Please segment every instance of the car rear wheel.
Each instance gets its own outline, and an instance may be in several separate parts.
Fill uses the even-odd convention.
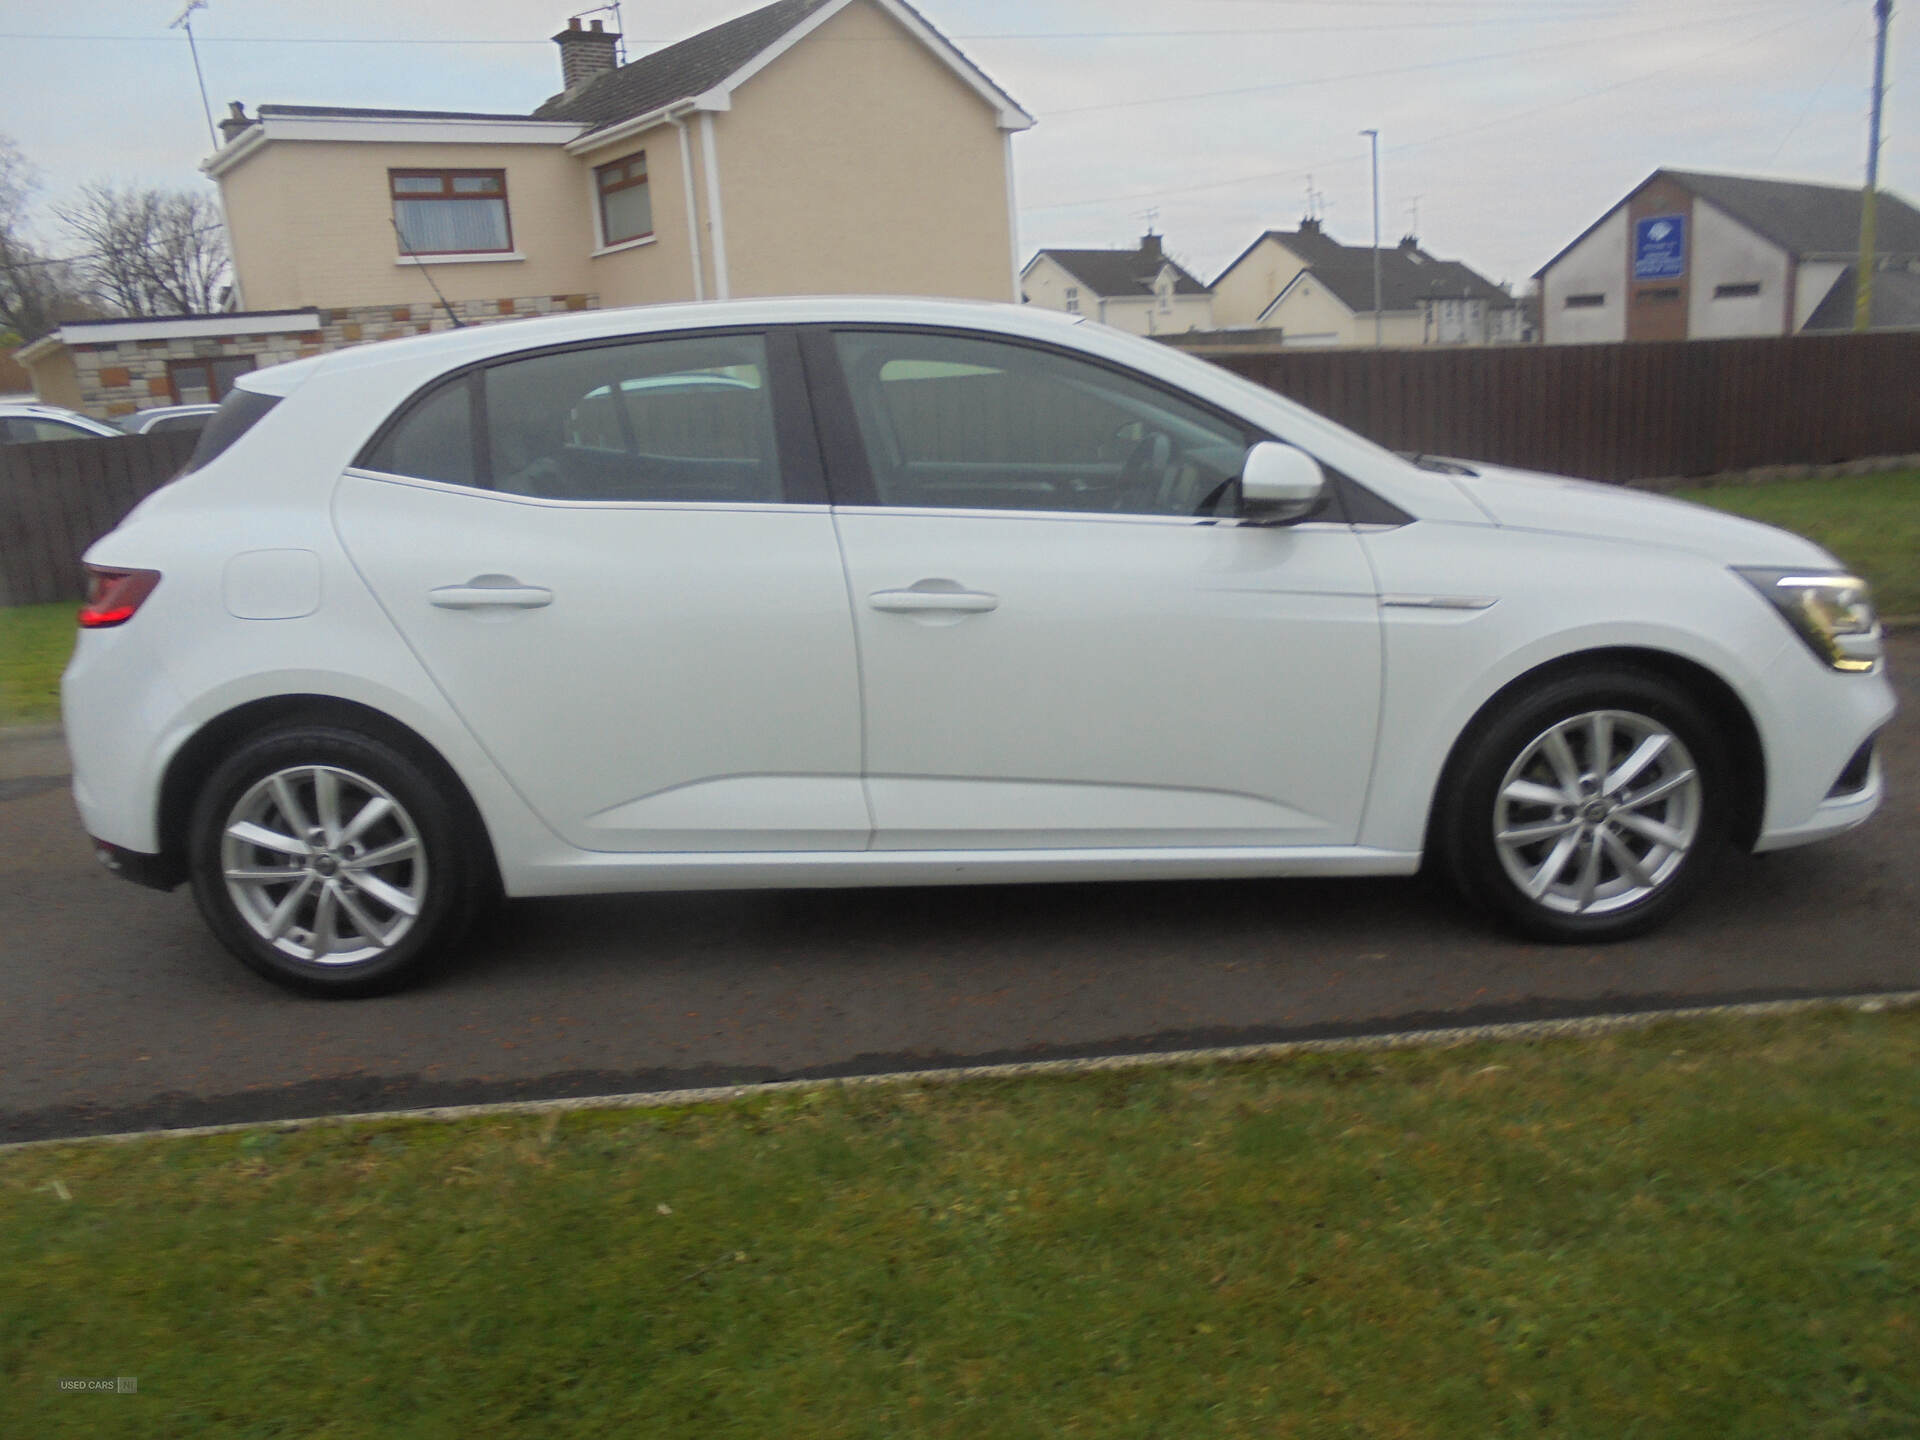
[[[442,787],[415,760],[375,738],[325,726],[306,726],[272,731],[245,745],[217,769],[204,789],[189,824],[193,889],[197,903],[215,933],[239,959],[266,978],[304,993],[347,997],[382,993],[409,983],[459,942],[482,895],[476,845]]]
[[[1622,669],[1565,676],[1525,694],[1468,738],[1443,799],[1435,836],[1444,868],[1464,895],[1532,938],[1568,942],[1612,940],[1643,932],[1670,917],[1700,887],[1725,839],[1729,798],[1725,750],[1710,720],[1685,693],[1657,675]]]

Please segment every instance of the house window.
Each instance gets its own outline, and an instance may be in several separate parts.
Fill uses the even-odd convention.
[[[1761,289],[1759,282],[1743,282],[1716,285],[1713,298],[1717,300],[1758,296]]]
[[[255,358],[251,356],[226,356],[168,361],[168,380],[173,402],[177,404],[216,403],[225,399],[237,377],[256,368]]]
[[[640,152],[607,165],[596,167],[595,174],[603,245],[611,245],[651,236],[653,229],[645,155]]]
[[[402,255],[497,253],[512,250],[504,170],[456,170],[452,171],[390,170],[389,174],[393,216]]]
[[[1680,297],[1680,289],[1676,286],[1663,286],[1640,291],[1635,297],[1640,303],[1661,303],[1677,301]]]
[[[1066,312],[1076,314],[1080,313],[1080,304],[1079,291],[1077,287],[1065,287],[1064,291]]]
[[[1565,308],[1569,309],[1586,308],[1599,308],[1605,305],[1605,295],[1601,293],[1584,293],[1582,294],[1570,294],[1565,297]]]

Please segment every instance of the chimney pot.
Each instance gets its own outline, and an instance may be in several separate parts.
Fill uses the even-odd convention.
[[[579,17],[572,17],[567,28],[552,37],[561,51],[563,91],[572,92],[601,75],[616,68],[620,34],[607,31],[600,20],[593,21],[591,29],[583,28]]]
[[[229,115],[221,120],[218,125],[223,144],[230,143],[245,129],[254,122],[245,114],[243,102],[234,101],[229,103]]]

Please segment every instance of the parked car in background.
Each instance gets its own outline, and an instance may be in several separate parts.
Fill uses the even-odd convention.
[[[1440,872],[1510,928],[1546,940],[1594,944],[1647,930],[1696,893],[1722,846],[1782,850],[1861,824],[1883,800],[1875,737],[1895,711],[1867,586],[1805,538],[1669,498],[1490,467],[1428,471],[1205,361],[1051,310],[929,301],[810,298],[587,312],[354,348],[240,376],[183,473],[86,553],[93,586],[62,694],[78,809],[108,868],[164,888],[189,880],[207,923],[242,961],[280,984],[322,994],[392,989],[454,946],[482,898],[641,890]]]
[[[13,444],[43,441],[116,437],[124,432],[107,423],[63,407],[38,403],[11,402],[0,404],[0,444]]]
[[[219,408],[217,404],[204,403],[155,407],[138,410],[115,419],[113,423],[123,432],[132,434],[197,432],[204,428],[210,418]]]

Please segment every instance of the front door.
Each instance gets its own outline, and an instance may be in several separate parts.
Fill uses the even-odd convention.
[[[1235,476],[1251,434],[1240,424],[1137,378],[1046,348],[928,332],[846,330],[809,354],[812,369],[836,356],[844,383],[815,384],[816,398],[850,409],[863,454],[834,456],[834,482],[865,502],[835,508],[863,661],[867,781],[879,849],[1337,845],[1354,842],[1366,791],[1379,705],[1381,642],[1372,574],[1349,526],[1319,521],[1281,529],[1241,525],[1233,516]]]

